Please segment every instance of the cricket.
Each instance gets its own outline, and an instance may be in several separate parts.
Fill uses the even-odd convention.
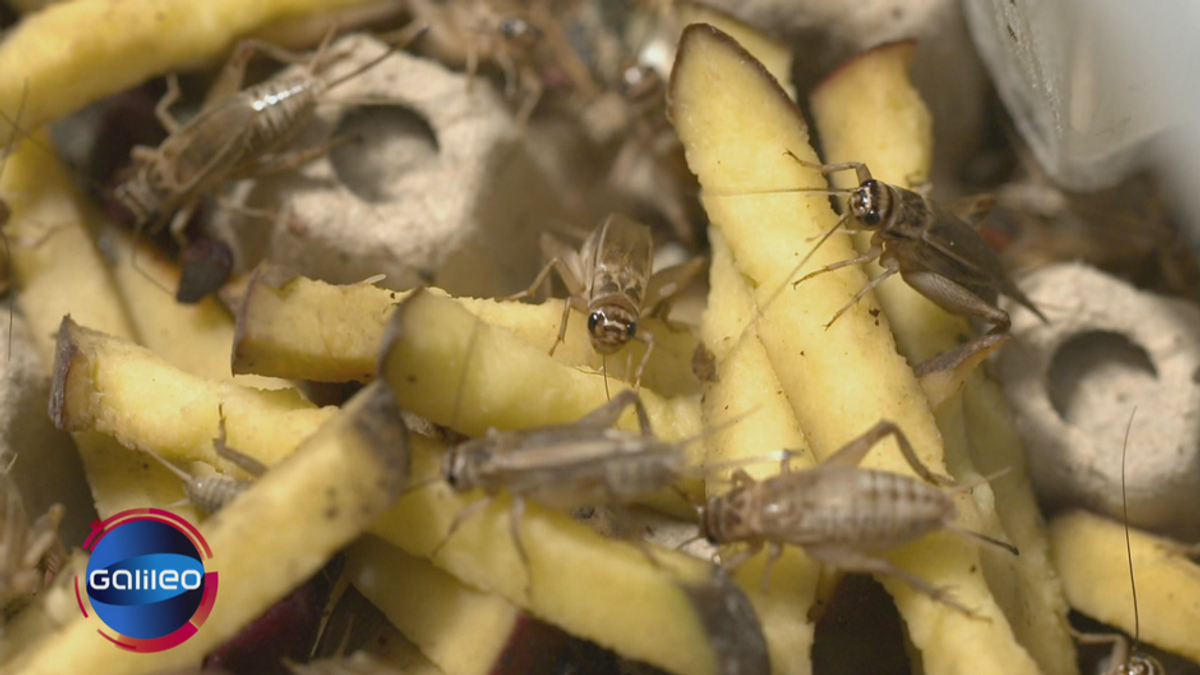
[[[704,269],[706,260],[697,258],[652,274],[653,242],[649,228],[621,214],[612,214],[586,238],[579,250],[574,250],[553,235],[545,232],[541,239],[542,253],[548,261],[528,289],[505,299],[516,300],[530,296],[545,282],[551,271],[556,271],[567,289],[570,298],[564,307],[558,335],[550,350],[551,356],[564,338],[572,307],[586,314],[589,338],[595,351],[607,357],[619,351],[633,339],[646,343],[646,350],[634,374],[634,388],[639,388],[642,373],[654,348],[655,335],[638,324],[643,315],[667,318],[673,297]]]
[[[924,594],[970,616],[973,612],[952,598],[948,590],[934,586],[882,557],[880,553],[916,540],[936,530],[945,529],[1016,555],[1018,550],[1010,544],[961,527],[953,522],[958,512],[952,495],[972,489],[977,483],[955,485],[954,480],[932,473],[919,459],[899,426],[882,420],[813,469],[797,472],[789,471],[786,456],[781,464],[781,474],[757,482],[743,471],[735,471],[731,491],[710,498],[700,512],[701,534],[713,545],[747,542],[748,548],[722,564],[735,569],[767,545],[770,552],[769,566],[787,544],[798,546],[815,559],[846,571],[896,576]],[[864,456],[884,438],[895,437],[906,460],[924,482],[898,474],[857,468]],[[770,578],[769,569],[763,575],[764,587]]]

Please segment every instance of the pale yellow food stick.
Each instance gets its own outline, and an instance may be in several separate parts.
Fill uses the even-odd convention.
[[[607,539],[564,514],[528,501],[518,529],[530,563],[526,568],[514,547],[511,529],[511,501],[504,497],[464,520],[450,539],[445,538],[451,524],[478,495],[458,495],[441,481],[404,494],[396,506],[370,527],[370,532],[414,556],[428,557],[437,549],[433,562],[471,586],[490,591],[577,636],[589,639],[622,655],[682,675],[718,675],[722,663],[752,669],[739,671],[761,673],[766,666],[766,649],[757,620],[743,594],[731,582],[706,561],[649,545],[656,564],[629,542]],[[414,485],[439,474],[444,449],[428,439],[413,436]]]
[[[360,592],[385,614],[392,623],[447,675],[487,675],[493,671],[521,620],[522,610],[499,596],[468,588],[448,573],[436,568],[427,560],[409,555],[373,536],[364,536],[348,550],[345,572]]]
[[[408,297],[393,313],[380,360],[380,375],[394,390],[403,408],[472,437],[482,436],[488,428],[519,429],[575,422],[609,401],[601,375],[573,368],[554,362],[542,348],[531,345],[504,328],[490,324],[487,311],[476,317],[452,299],[429,291]],[[698,439],[701,430],[699,402],[693,397],[662,397],[644,387],[639,391],[655,435],[662,440]],[[668,489],[648,503],[686,518],[695,512]],[[692,465],[701,465],[704,452],[702,442],[692,442],[683,447]],[[693,497],[702,494],[702,483],[694,476],[682,479],[680,487]],[[638,428],[633,410],[628,410],[617,425],[625,429]],[[629,386],[609,380],[609,393],[614,395]]]
[[[293,390],[259,390],[224,381],[205,380],[178,369],[143,346],[89,329],[67,319],[59,329],[57,357],[51,395],[51,416],[62,429],[103,433],[129,448],[154,450],[168,459],[199,461],[240,476],[236,465],[218,455],[213,445],[222,412],[226,418],[227,444],[269,466],[281,461],[337,412],[335,407],[318,408]],[[179,478],[172,476],[172,503],[180,498]],[[154,461],[121,448],[119,452],[137,457],[140,464],[157,465]]]
[[[76,619],[20,656],[11,666],[11,673],[58,675],[87,664],[88,671],[97,675],[135,675],[192,666],[316,571],[390,505],[402,491],[408,476],[408,450],[398,409],[387,388],[377,384],[364,389],[298,451],[198,528],[213,553],[205,568],[219,574],[219,594],[210,615],[193,637],[175,648],[148,654],[119,649],[96,632],[103,624],[94,612]]]
[[[179,266],[145,243],[138,247],[135,269],[132,232],[105,227],[103,236],[114,254],[112,262],[113,277],[118,291],[145,346],[186,372],[209,380],[231,380],[240,385],[264,389],[278,389],[295,386],[286,380],[250,375],[232,375],[229,356],[234,334],[233,317],[212,296],[194,304],[184,304],[176,301],[173,294],[181,277]]]
[[[785,449],[796,452],[789,465],[793,471],[812,467],[816,462],[752,325],[743,338],[740,334],[756,311],[752,292],[734,265],[732,255],[719,230],[714,228],[709,235],[713,251],[708,305],[702,319],[701,338],[717,358],[718,381],[708,386],[701,409],[706,427],[712,428],[752,409],[751,417],[707,437],[708,464],[754,459]],[[815,596],[820,566],[806,557],[801,550],[791,546],[773,565],[767,593],[763,593],[762,575],[768,551],[764,550],[735,574],[756,608],[771,655],[772,672],[778,675],[804,675],[812,672],[811,650],[816,625],[807,618]],[[706,492],[709,497],[730,490],[729,469],[706,477]],[[776,474],[780,469],[779,461],[764,461],[740,467],[758,480]],[[737,555],[732,546],[722,555]]]
[[[263,264],[253,275],[239,310],[233,354],[233,372],[328,381],[368,381],[374,377],[375,363],[391,309],[408,295],[367,284],[334,285],[300,276],[272,286],[273,269]],[[699,391],[699,383],[690,370],[690,360],[697,342],[688,330],[671,330],[654,318],[643,322],[656,336],[655,348],[643,373],[642,386],[665,395],[693,394]],[[461,297],[454,299],[474,314],[486,313],[489,323],[509,329],[530,344],[548,351],[558,335],[563,299],[554,299],[538,305]],[[604,362],[586,335],[586,318],[573,310],[563,344],[559,345],[552,358],[559,363],[599,370],[606,366],[610,377],[630,381],[645,352],[645,345],[636,341]]]

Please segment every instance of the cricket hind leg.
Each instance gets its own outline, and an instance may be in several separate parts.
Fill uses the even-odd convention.
[[[902,276],[907,283],[924,296],[951,314],[976,318],[994,325],[992,332],[1007,332],[1011,325],[1011,319],[1008,313],[970,290],[946,277],[930,271],[917,271],[913,272],[902,272]]]
[[[897,578],[921,593],[958,611],[971,618],[983,618],[954,599],[951,594],[949,587],[938,587],[886,559],[875,556],[842,546],[832,545],[805,545],[805,551],[814,559],[848,572],[863,573],[879,576],[889,576]]]
[[[850,441],[821,464],[853,468],[857,467],[869,451],[885,438],[891,435],[895,438],[904,458],[918,475],[929,483],[945,487],[958,485],[954,480],[936,474],[920,461],[905,434],[895,423],[887,420],[881,420],[861,435]]]
[[[490,496],[486,496],[463,507],[457,512],[446,533],[438,543],[431,551],[429,555],[430,559],[436,558],[441,549],[445,546],[465,521],[481,512],[493,503],[494,497]]]
[[[793,152],[790,149],[785,151],[785,154],[801,165],[818,171],[823,174],[826,174],[850,170],[854,170],[856,174],[856,180],[861,184],[873,178],[865,164],[860,162],[849,162],[834,164],[825,164],[810,162],[801,159]]]
[[[590,428],[607,428],[615,425],[626,407],[633,406],[639,423],[639,429],[643,435],[652,435],[652,428],[643,402],[636,392],[627,389],[622,391],[613,399],[589,413],[577,422],[578,426]]]

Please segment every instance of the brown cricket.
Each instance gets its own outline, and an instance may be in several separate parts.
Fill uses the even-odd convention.
[[[503,74],[505,97],[518,104],[515,119],[520,128],[525,126],[548,87],[573,89],[591,97],[597,90],[585,66],[569,47],[564,29],[555,16],[556,9],[545,2],[516,2],[488,0],[470,0],[449,3],[432,0],[412,0],[409,4],[412,13],[418,20],[431,26],[429,41],[434,49],[455,60],[464,61],[470,88],[482,62],[494,63]]]
[[[492,428],[483,436],[452,447],[444,457],[442,475],[451,488],[460,493],[480,489],[488,496],[467,506],[456,516],[438,549],[448,541],[464,520],[487,507],[496,496],[505,491],[512,496],[511,533],[520,558],[528,566],[528,557],[521,541],[518,524],[528,497],[547,507],[567,510],[587,506],[613,506],[621,516],[620,507],[674,485],[687,469],[688,459],[682,448],[694,438],[671,444],[655,438],[643,402],[633,390],[625,390],[575,423],[505,431]],[[632,405],[640,428],[635,432],[614,427],[623,412]]]
[[[58,534],[58,528],[65,514],[65,508],[57,503],[31,524],[19,489],[9,473],[9,467],[0,472],[0,626],[5,616],[18,608],[22,603],[49,583],[60,561],[67,556]]]
[[[289,152],[283,149],[311,118],[322,96],[333,88],[365,72],[420,35],[423,29],[411,33],[407,40],[394,43],[381,56],[332,81],[321,80],[316,74],[342,55],[326,56],[326,50],[332,31],[310,59],[257,40],[244,40],[239,44],[207,96],[201,112],[184,124],[175,120],[169,109],[181,96],[176,76],[167,77],[168,91],[155,107],[155,114],[170,134],[156,149],[140,145],[132,150],[133,174],[115,189],[115,197],[134,217],[136,230],[158,231],[169,219],[171,233],[184,245],[183,228],[203,197],[225,182],[292,168],[324,153],[344,138],[320,146]],[[308,75],[274,79],[239,91],[248,62],[255,52],[262,52],[283,63],[306,63]]]
[[[826,323],[826,329],[875,287],[897,272],[913,288],[946,311],[958,315],[976,318],[994,325],[992,332],[1006,332],[1012,324],[1009,314],[997,305],[999,295],[1009,296],[1048,323],[1046,317],[1006,274],[996,253],[977,230],[963,218],[921,193],[874,179],[864,163],[855,162],[827,165],[803,161],[788,149],[786,154],[802,165],[826,174],[854,169],[859,185],[852,188],[796,188],[771,192],[811,192],[849,196],[849,209],[836,225],[822,234],[819,241],[791,272],[789,278],[798,272],[826,239],[841,228],[873,233],[869,249],[860,256],[831,264],[809,273],[792,284],[793,288],[813,277],[848,266],[867,263],[877,259],[885,270],[860,290]],[[979,198],[974,202],[971,217],[982,218],[990,208],[990,199]]]
[[[787,544],[801,547],[812,559],[852,572],[896,576],[924,594],[971,616],[972,612],[952,598],[946,589],[938,588],[882,557],[881,553],[916,540],[936,530],[944,528],[1016,554],[1016,547],[955,525],[957,508],[952,495],[972,489],[976,483],[942,489],[955,484],[951,479],[935,474],[921,463],[902,431],[893,422],[881,421],[811,470],[791,472],[785,457],[780,474],[758,482],[740,469],[733,474],[733,488],[727,493],[710,497],[700,512],[701,535],[714,545],[748,542],[749,547],[724,563],[727,567],[737,567],[767,545],[770,555],[762,581],[767,586],[771,565]],[[857,468],[867,453],[887,436],[894,436],[906,460],[923,481],[889,472]]]
[[[531,296],[553,270],[557,271],[570,296],[564,307],[558,335],[550,350],[551,356],[564,339],[571,307],[588,314],[587,329],[593,349],[604,356],[614,354],[634,339],[646,343],[646,350],[634,374],[635,389],[654,348],[654,333],[638,326],[642,315],[667,317],[673,297],[705,267],[706,260],[699,257],[652,274],[653,238],[648,227],[620,214],[612,214],[590,234],[577,251],[549,233],[543,233],[541,240],[542,253],[548,261],[528,289],[507,299],[513,300]]]
[[[254,482],[223,474],[216,474],[200,477],[190,475],[149,448],[143,449],[172,472],[182,479],[185,501],[180,503],[191,503],[204,512],[212,514],[224,507],[252,486]],[[257,460],[228,446],[226,442],[226,420],[221,409],[217,437],[214,441],[214,447],[218,455],[234,463],[240,468],[256,478],[264,474],[267,468]]]

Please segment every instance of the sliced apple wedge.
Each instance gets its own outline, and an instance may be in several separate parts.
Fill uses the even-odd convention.
[[[748,462],[739,468],[759,479],[780,472],[779,461],[750,462],[785,448],[796,453],[789,464],[792,471],[814,466],[815,460],[751,323],[756,309],[750,288],[733,263],[732,255],[718,230],[711,231],[712,258],[709,301],[702,320],[702,340],[717,357],[718,380],[708,387],[701,406],[706,427],[713,428],[753,408],[753,418],[717,432],[706,439],[708,464]],[[813,670],[810,656],[815,627],[808,615],[814,601],[820,568],[799,549],[788,550],[773,564],[766,594],[762,577],[768,551],[762,551],[735,575],[757,610],[770,653],[773,673],[805,675]],[[723,493],[730,489],[729,469],[711,474],[706,479],[707,496]]]
[[[119,649],[96,633],[102,622],[93,611],[80,616],[20,655],[6,672],[55,675],[78,669],[82,663],[95,675],[137,675],[191,666],[323,566],[326,561],[393,503],[408,481],[409,455],[404,426],[391,392],[381,384],[365,388],[288,459],[276,466],[234,501],[198,527],[212,554],[206,568],[218,572],[221,594],[207,619],[192,638],[171,649],[150,653]]]
[[[391,386],[405,409],[472,437],[482,436],[488,428],[519,429],[575,422],[606,403],[624,384],[610,380],[607,386],[600,374],[568,367],[552,360],[543,349],[523,341],[506,328],[489,323],[486,314],[476,317],[452,298],[424,290],[408,297],[393,311],[379,362],[381,377]],[[701,430],[699,402],[693,397],[664,398],[643,387],[640,393],[656,437],[669,441],[693,438],[684,448],[694,467],[703,463],[704,448],[698,437]],[[683,502],[673,490],[665,490],[647,503],[682,517],[694,516],[694,508]],[[685,476],[679,486],[697,500],[704,492],[698,476]],[[634,411],[629,409],[618,424],[625,429],[637,429]]]
[[[15,242],[32,241],[36,245],[14,245],[11,249],[15,286],[20,290],[16,300],[30,327],[30,333],[46,367],[54,363],[55,332],[64,316],[70,314],[104,331],[129,339],[137,339],[137,333],[118,295],[102,257],[91,237],[89,216],[60,162],[44,150],[49,140],[40,137],[41,147],[28,141],[6,159],[0,190],[12,213],[4,232]],[[97,511],[102,518],[126,509],[169,504],[178,499],[178,479],[161,466],[148,466],[110,438],[95,434],[73,435]]]
[[[446,675],[487,675],[491,673],[546,672],[561,660],[568,636],[530,618],[514,605],[496,595],[468,588],[448,573],[436,568],[427,560],[409,555],[375,537],[365,536],[348,551],[346,574],[358,589]],[[512,668],[519,663],[522,667],[519,671]]]
[[[132,232],[109,227],[103,235],[112,247],[113,256],[111,269],[117,290],[144,345],[181,369],[202,378],[217,380],[232,380],[240,385],[265,389],[278,389],[295,386],[286,380],[250,375],[232,375],[229,362],[229,347],[234,337],[234,322],[229,313],[212,297],[195,304],[181,304],[162,289],[177,287],[181,275],[178,265],[145,241],[135,249]]]
[[[374,366],[391,309],[409,293],[392,291],[364,283],[340,286],[300,277],[277,284],[272,281],[273,269],[264,263],[254,272],[240,308],[233,351],[233,371],[330,382],[371,380],[374,375]],[[699,383],[688,366],[697,341],[688,330],[671,330],[658,319],[647,318],[643,323],[656,337],[655,347],[643,374],[642,386],[669,396],[698,392]],[[563,300],[557,298],[538,305],[471,298],[455,298],[468,312],[486,316],[489,323],[506,328],[533,345],[549,351],[557,336]],[[611,377],[630,381],[645,352],[645,345],[636,341],[605,361],[592,347],[585,331],[586,319],[573,312],[563,344],[556,349],[553,359],[565,365],[587,367],[597,371],[605,366]]]
[[[81,326],[66,317],[58,331],[58,348],[51,394],[51,417],[59,428],[71,431],[101,432],[132,448],[150,448],[169,459],[201,461],[227,472],[240,473],[235,464],[217,455],[214,446],[220,415],[225,414],[228,443],[269,466],[290,454],[323,423],[337,413],[334,407],[319,409],[292,390],[261,390],[219,381],[204,380],[175,368],[144,347]],[[152,460],[119,447],[115,452],[135,456],[137,468],[159,466]],[[180,499],[180,481],[174,475],[169,483],[170,503]]]

